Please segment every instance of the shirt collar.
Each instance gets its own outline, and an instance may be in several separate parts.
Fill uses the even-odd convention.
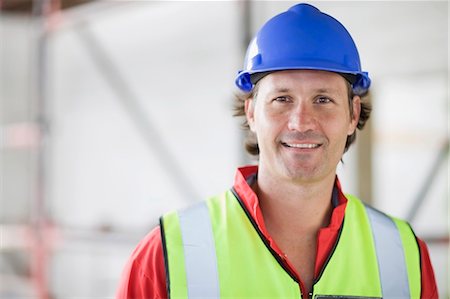
[[[257,196],[251,187],[252,184],[255,183],[257,178],[258,166],[254,165],[246,166],[237,169],[235,177],[234,188],[245,207],[262,231],[266,231],[259,203]],[[346,205],[347,199],[342,192],[339,180],[336,175],[335,185],[333,189],[332,198],[333,212],[330,220],[330,225],[335,225],[342,222],[343,216],[344,213],[336,213],[336,208],[340,206],[340,212]]]

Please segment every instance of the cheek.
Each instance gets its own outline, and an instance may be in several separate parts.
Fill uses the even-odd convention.
[[[277,140],[277,138],[283,130],[283,119],[279,115],[275,115],[267,111],[261,110],[263,111],[259,111],[255,114],[254,123],[254,129],[253,131],[256,135],[258,142],[263,148],[265,143],[268,145],[272,143]]]
[[[325,133],[329,138],[342,139],[345,141],[352,126],[349,115],[344,113],[338,113],[340,114],[332,113],[328,114],[330,115],[325,115],[321,120],[322,128],[325,132]]]
[[[285,124],[285,117],[282,115],[278,113],[272,113],[268,111],[261,111],[263,112],[259,114],[259,120],[258,118],[259,123],[258,127],[261,134],[268,135],[270,136],[275,134],[278,132],[282,131]]]

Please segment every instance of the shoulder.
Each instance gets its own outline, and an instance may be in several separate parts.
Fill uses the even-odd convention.
[[[438,291],[433,267],[431,262],[429,253],[428,248],[425,242],[421,239],[417,238],[420,250],[421,272],[421,279],[422,293],[421,298],[438,298]]]
[[[158,252],[162,253],[161,240],[161,231],[160,226],[157,226],[146,235],[138,244],[134,250],[131,256],[132,259],[137,262],[147,264],[146,261],[148,261],[154,257],[158,254]]]
[[[369,224],[374,237],[374,239],[383,240],[383,242],[396,242],[404,245],[402,246],[408,250],[414,249],[418,255],[419,251],[418,244],[416,236],[410,224],[406,221],[385,213],[353,196],[347,196],[348,202],[348,208],[353,212],[345,213],[356,217],[359,221],[363,221]]]
[[[132,268],[131,271],[137,272],[137,274],[153,281],[161,280],[165,280],[164,256],[163,251],[160,226],[157,226],[144,237],[138,244],[132,253],[129,262]]]
[[[161,238],[160,227],[158,226],[145,236],[138,244],[132,253],[127,263],[123,272],[116,298],[166,298],[165,274],[164,259]]]

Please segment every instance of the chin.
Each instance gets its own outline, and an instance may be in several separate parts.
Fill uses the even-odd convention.
[[[290,167],[286,168],[285,173],[288,178],[292,180],[299,181],[309,181],[316,180],[320,175],[319,176],[319,171],[315,168],[311,167],[311,168],[304,167],[300,168],[295,168]]]

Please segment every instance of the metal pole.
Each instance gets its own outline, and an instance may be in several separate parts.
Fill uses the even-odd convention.
[[[373,136],[373,132],[372,123],[369,118],[369,121],[365,125],[364,129],[357,138],[358,143],[357,152],[357,157],[358,163],[357,167],[358,171],[357,173],[358,179],[358,195],[367,203],[371,204],[373,200],[372,188],[373,178],[372,179],[373,171],[372,156]],[[371,102],[372,98],[369,92],[368,97],[361,100]]]
[[[47,113],[47,57],[48,35],[46,23],[51,7],[51,0],[33,0],[33,10],[34,22],[36,23],[35,32],[35,39],[36,48],[33,54],[35,63],[33,73],[32,80],[35,84],[33,91],[35,96],[36,106],[36,122],[39,128],[40,137],[36,152],[36,178],[35,195],[32,201],[31,208],[31,222],[33,234],[32,263],[32,275],[39,299],[46,299],[50,298],[49,293],[47,271],[47,252],[45,236],[46,214],[46,206],[45,202],[46,196],[47,172],[46,166],[47,162],[46,157],[48,130]]]

